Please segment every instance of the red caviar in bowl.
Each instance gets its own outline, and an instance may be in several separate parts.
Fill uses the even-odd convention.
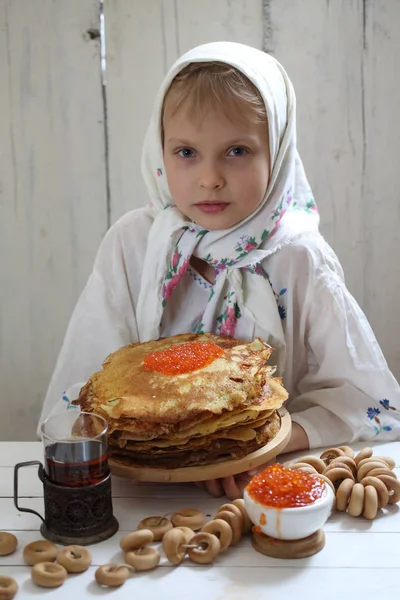
[[[197,370],[210,364],[220,357],[224,355],[224,350],[215,344],[210,342],[187,342],[189,343],[177,344],[164,350],[159,350],[148,355],[144,360],[144,369],[150,370],[169,375],[183,374]]]
[[[287,468],[276,462],[254,477],[252,479],[246,488],[249,495],[253,500],[264,506],[282,508],[299,507],[309,505],[320,499],[326,493],[325,484],[320,478],[298,470],[292,470]]]

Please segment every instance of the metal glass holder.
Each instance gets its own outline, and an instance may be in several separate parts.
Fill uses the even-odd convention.
[[[47,476],[41,462],[37,461],[17,463],[14,470],[14,504],[18,511],[33,513],[42,520],[40,531],[44,538],[63,545],[77,544],[84,545],[94,544],[108,539],[118,531],[119,525],[113,514],[111,487],[111,473],[99,483],[80,487],[70,487],[62,486],[52,483]],[[18,506],[18,474],[20,467],[38,465],[38,476],[43,484],[44,506],[44,517],[35,510]]]

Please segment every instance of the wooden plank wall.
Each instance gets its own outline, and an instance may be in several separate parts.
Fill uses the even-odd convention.
[[[70,313],[88,275],[96,249],[108,225],[126,211],[146,203],[146,193],[140,174],[141,146],[156,89],[170,64],[183,52],[196,44],[223,39],[247,43],[270,52],[284,64],[297,91],[299,148],[322,215],[322,231],[338,253],[346,273],[348,285],[368,315],[395,375],[400,378],[400,320],[397,315],[400,280],[398,265],[400,209],[398,194],[398,149],[400,145],[400,82],[397,76],[400,57],[400,3],[393,0],[145,0],[104,0],[105,23],[109,192],[106,177],[106,151],[101,83],[99,42],[86,33],[99,27],[99,0],[0,0],[0,384],[0,439],[33,439],[38,411],[50,377]]]
[[[98,0],[0,0],[0,327],[0,439],[34,439],[36,420],[71,311],[89,273],[96,249],[107,227],[104,134],[99,42],[91,39],[86,30],[98,27],[99,9]]]

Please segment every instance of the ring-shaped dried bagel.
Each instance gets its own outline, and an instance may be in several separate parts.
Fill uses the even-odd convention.
[[[12,578],[8,576],[0,575],[0,596],[1,600],[12,600],[18,591],[18,585],[16,581]]]
[[[177,527],[167,532],[164,536],[162,542],[164,552],[167,558],[172,564],[177,565],[182,563],[184,559],[187,552],[185,545],[191,542],[188,541],[184,532]]]
[[[338,511],[345,512],[349,503],[353,486],[354,486],[354,481],[350,479],[344,479],[337,489],[336,494],[336,507]]]
[[[373,450],[369,447],[365,447],[367,448],[362,449],[354,458],[356,464],[358,465],[360,461],[371,457],[373,454]]]
[[[182,531],[184,533],[186,542],[187,544],[190,540],[195,534],[195,532],[191,529],[187,527],[183,526],[179,526],[175,528],[178,529]]]
[[[206,522],[206,518],[203,512],[199,510],[192,508],[183,508],[176,512],[172,515],[171,520],[172,524],[176,527],[183,526],[187,527],[195,531],[201,529]]]
[[[122,537],[120,541],[120,547],[124,552],[128,552],[135,549],[147,546],[154,541],[154,534],[152,530],[146,529],[139,529]]]
[[[344,452],[346,456],[351,457],[349,458],[354,458],[355,454],[355,453],[352,448],[351,448],[348,446],[339,446],[338,448]]]
[[[396,473],[388,468],[388,467],[384,468],[374,468],[373,470],[369,471],[368,476],[373,476],[375,477],[379,475],[385,475],[392,478],[397,480],[398,479]]]
[[[196,546],[187,549],[189,557],[192,561],[201,564],[210,564],[217,557],[220,552],[220,548],[221,548],[219,539],[215,535],[205,532],[199,532],[190,541],[190,546]]]
[[[364,507],[365,487],[360,483],[355,483],[352,488],[350,499],[347,509],[348,514],[353,517],[357,517],[361,515],[363,511]]]
[[[242,519],[239,519],[233,512],[224,510],[216,513],[214,519],[221,519],[227,522],[230,527],[231,527],[233,536],[232,535],[232,540],[230,545],[232,546],[236,545],[241,538],[242,534]]]
[[[392,457],[384,456],[376,456],[375,459],[379,460],[383,460],[388,466],[391,470],[395,468],[396,466],[396,462]]]
[[[378,494],[376,490],[373,486],[368,485],[363,489],[365,490],[363,515],[365,519],[371,520],[375,518],[377,514],[378,508]]]
[[[95,579],[98,584],[109,587],[119,587],[124,584],[130,575],[130,569],[125,565],[109,564],[100,566],[95,573]]]
[[[295,463],[289,468],[292,470],[299,470],[306,473],[313,475],[317,475],[318,471],[312,466],[308,464],[304,463]]]
[[[173,525],[171,521],[165,517],[157,516],[150,516],[140,521],[138,525],[138,529],[146,529],[152,532],[154,537],[154,541],[161,541],[166,532],[172,529]]]
[[[39,563],[48,562],[52,562],[56,559],[58,552],[58,548],[54,543],[47,540],[39,540],[30,543],[25,546],[23,550],[23,557],[25,561],[28,565],[33,566]]]
[[[357,478],[360,483],[364,477],[366,477],[371,470],[382,467],[384,463],[380,463],[379,461],[372,461],[372,460],[366,462],[360,466],[358,467],[357,474]]]
[[[300,463],[304,464],[308,464],[315,469],[318,473],[322,473],[326,466],[323,460],[320,458],[316,456],[311,455],[307,455],[305,456],[300,458],[296,464]]]
[[[330,463],[325,469],[323,473],[324,474],[326,475],[330,470],[337,468],[342,468],[347,469],[355,478],[356,473],[354,473],[351,467],[345,463],[340,461],[336,462],[332,461]]]
[[[347,457],[349,456],[345,456],[341,457],[338,457],[332,460],[330,464],[327,468],[333,467],[332,466],[332,465],[339,464],[348,466],[351,470],[354,476],[356,476],[357,470],[357,466],[353,458]]]
[[[357,469],[359,469],[365,465],[366,464],[370,464],[371,462],[378,463],[384,468],[389,468],[386,462],[382,459],[371,456],[371,457],[361,460],[357,465]]]
[[[68,574],[66,569],[62,565],[51,562],[42,562],[34,565],[31,570],[31,577],[33,582],[40,587],[51,588],[60,587],[67,578]]]
[[[0,534],[0,556],[4,556],[12,554],[16,550],[18,543],[17,537],[10,533],[1,531]]]
[[[203,526],[202,531],[208,533],[215,535],[219,539],[220,545],[220,551],[221,553],[225,551],[227,547],[229,547],[232,541],[233,535],[232,529],[228,523],[224,520],[218,518],[208,522]]]
[[[232,505],[233,504],[241,511],[242,515],[243,522],[242,523],[242,533],[245,534],[251,531],[253,526],[253,525],[247,513],[244,500],[243,498],[239,498],[232,501]]]
[[[92,559],[90,551],[85,547],[77,545],[72,545],[62,548],[57,555],[57,563],[62,565],[66,569],[68,573],[84,573],[89,567],[91,565]]]
[[[243,517],[242,512],[237,506],[232,503],[227,503],[222,505],[218,508],[216,512],[221,512],[226,510],[231,512],[236,515],[239,519],[241,524],[241,528],[243,529]]]
[[[368,485],[372,485],[376,489],[378,496],[378,509],[386,507],[389,502],[389,492],[385,484],[379,479],[368,475],[368,476],[362,479],[360,483],[365,487]]]
[[[345,452],[342,450],[338,448],[330,448],[326,450],[320,455],[320,457],[324,462],[327,465],[335,458],[339,456],[345,456]]]
[[[349,469],[341,468],[338,467],[324,473],[327,478],[331,480],[335,487],[337,489],[340,484],[343,480],[348,478],[354,481],[354,477]]]
[[[389,493],[389,504],[394,504],[400,501],[400,483],[398,480],[391,477],[387,475],[380,475],[376,477],[383,482],[387,488]]]
[[[158,566],[161,557],[159,552],[155,548],[149,547],[142,547],[125,553],[125,562],[131,566],[137,571],[148,571],[153,569]]]

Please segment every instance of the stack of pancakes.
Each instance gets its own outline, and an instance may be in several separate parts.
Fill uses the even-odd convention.
[[[279,378],[273,378],[274,368],[266,364],[272,349],[259,339],[247,343],[210,334],[184,334],[158,340],[124,346],[109,356],[103,364],[103,369],[93,375],[82,389],[75,404],[79,404],[82,410],[102,415],[109,423],[109,452],[113,459],[121,464],[154,468],[172,468],[203,465],[242,457],[261,447],[275,437],[280,428],[280,418],[277,411],[288,397]]]

